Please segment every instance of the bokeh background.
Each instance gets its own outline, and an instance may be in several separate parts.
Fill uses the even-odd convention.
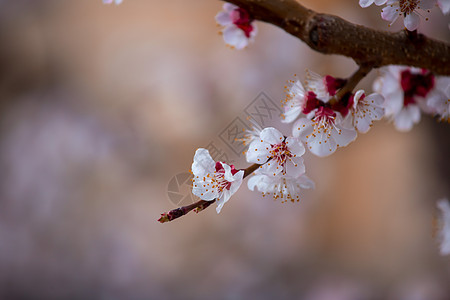
[[[357,68],[349,58],[316,54],[299,40],[268,24],[258,23],[259,33],[255,43],[242,52],[226,48],[213,19],[223,2],[206,0],[176,1],[125,0],[120,6],[102,4],[100,0],[1,0],[0,9],[0,299],[275,299],[339,300],[389,299],[396,300],[450,300],[450,257],[440,257],[432,223],[436,200],[450,194],[449,153],[450,126],[426,117],[409,133],[400,133],[386,121],[378,122],[370,132],[328,158],[304,155],[308,174],[316,183],[316,189],[303,193],[301,202],[283,204],[250,192],[244,186],[217,216],[214,207],[163,225],[156,221],[161,213],[177,206],[168,196],[168,184],[173,177],[189,170],[195,150],[214,142],[242,168],[246,162],[227,148],[218,136],[262,91],[277,103],[282,99],[285,82],[307,69],[344,78]],[[389,29],[379,16],[380,7],[361,9],[356,1],[304,1],[305,5],[320,12],[333,13],[356,23],[384,30],[401,29],[401,20]],[[427,23],[422,20],[421,31],[437,39],[449,41],[448,19],[436,7]],[[375,71],[359,85],[370,92]],[[289,129],[274,118],[272,122],[288,135]],[[188,195],[188,187],[180,186],[179,194]]]

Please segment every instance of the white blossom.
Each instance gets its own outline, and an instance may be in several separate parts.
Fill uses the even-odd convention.
[[[373,89],[385,98],[384,106],[385,110],[385,116],[393,120],[396,128],[401,131],[408,131],[421,120],[421,111],[428,113],[438,113],[433,105],[438,106],[437,103],[449,99],[445,96],[449,84],[448,77],[436,77],[431,73],[426,70],[403,66],[389,66],[381,69],[381,76],[374,81]]]
[[[366,97],[363,90],[358,90],[353,97],[353,104],[348,115],[346,119],[352,124],[350,125],[359,131],[359,132],[364,133],[368,132],[374,120],[380,120],[384,114],[384,110],[383,106],[384,102],[384,98],[380,95],[376,93],[371,94]]]
[[[256,189],[264,195],[262,196],[271,195],[275,199],[279,199],[283,202],[291,201],[292,202],[299,201],[301,189],[309,189],[314,188],[314,182],[306,176],[304,170],[297,170],[300,172],[294,172],[286,174],[279,173],[275,176],[265,172],[264,168],[255,171],[255,174],[247,182],[249,190],[254,191]]]
[[[300,140],[294,137],[289,137],[285,138],[281,132],[274,128],[269,127],[262,130],[260,135],[260,139],[253,141],[250,145],[246,155],[247,161],[251,163],[264,164],[266,172],[275,176],[280,173],[286,173],[288,168],[299,168],[300,170],[304,170],[303,160],[301,156],[305,153],[305,149]]]
[[[235,170],[234,166],[221,162],[214,162],[210,155],[208,150],[202,148],[198,148],[195,154],[192,166],[192,172],[194,176],[192,193],[203,200],[212,201],[216,199],[217,204],[216,212],[219,213],[224,205],[239,188],[243,180],[244,170]]]
[[[436,4],[436,0],[388,0],[386,6],[382,10],[381,15],[383,19],[389,21],[391,25],[397,20],[399,16],[404,16],[404,25],[409,31],[413,31],[417,29],[420,23],[420,14],[417,10],[424,10],[429,11]]]
[[[342,118],[340,114],[325,106],[321,106],[315,111],[315,115],[311,120],[307,118],[301,118],[293,124],[293,136],[301,139],[309,150],[314,154],[321,157],[327,156],[335,152],[337,148],[346,146],[351,142],[356,139],[357,134],[355,130],[346,128],[342,124]]]
[[[217,23],[223,27],[222,31],[221,29],[225,43],[233,48],[240,50],[248,46],[249,43],[254,41],[254,39],[257,33],[257,29],[255,21],[251,18],[247,11],[234,5],[226,2],[223,6],[223,10],[217,14],[215,18]]]

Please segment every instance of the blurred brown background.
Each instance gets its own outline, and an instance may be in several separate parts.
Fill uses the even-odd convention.
[[[410,133],[399,133],[387,122],[381,121],[369,132],[328,158],[304,156],[308,174],[316,183],[316,189],[303,194],[301,203],[282,204],[242,188],[217,216],[213,207],[197,215],[193,213],[166,225],[157,222],[160,213],[177,207],[168,197],[168,185],[173,176],[189,170],[195,150],[215,140],[230,156],[235,155],[221,143],[218,134],[262,91],[277,103],[282,99],[284,82],[308,68],[319,73],[345,77],[354,72],[355,64],[347,58],[315,53],[298,40],[272,26],[260,23],[256,42],[243,52],[226,48],[213,19],[223,2],[201,0],[175,1],[125,0],[121,6],[103,5],[100,0],[1,0],[0,8],[0,299],[275,299],[339,300],[380,299],[430,300],[450,299],[450,259],[438,255],[438,244],[433,237],[432,219],[436,199],[449,195],[449,126],[426,117]],[[380,7],[361,9],[355,1],[302,1],[305,5],[321,12],[334,13],[359,24],[387,30],[387,23],[379,18]],[[421,31],[438,39],[449,41],[448,21],[436,7]],[[373,73],[360,84],[367,90],[377,72]],[[237,167],[245,167],[244,160],[235,156]],[[274,121],[287,135],[290,128]],[[399,20],[392,30],[402,27]]]

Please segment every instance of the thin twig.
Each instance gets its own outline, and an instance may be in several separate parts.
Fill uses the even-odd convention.
[[[330,103],[333,104],[332,102],[335,101],[340,101],[347,93],[351,93],[359,82],[372,70],[372,66],[360,66],[357,71],[351,75],[351,77],[347,80],[345,84],[337,93],[334,98],[334,99],[330,100]]]

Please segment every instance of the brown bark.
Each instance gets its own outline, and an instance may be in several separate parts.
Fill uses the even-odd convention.
[[[427,37],[421,34],[405,31],[395,32],[379,31],[351,23],[339,17],[327,14],[321,14],[306,8],[294,0],[227,0],[227,1],[247,10],[254,19],[273,24],[281,28],[292,35],[297,37],[307,44],[310,48],[324,54],[339,54],[352,58],[357,64],[375,68],[392,64],[413,66],[427,69],[438,75],[450,75],[450,45]]]

